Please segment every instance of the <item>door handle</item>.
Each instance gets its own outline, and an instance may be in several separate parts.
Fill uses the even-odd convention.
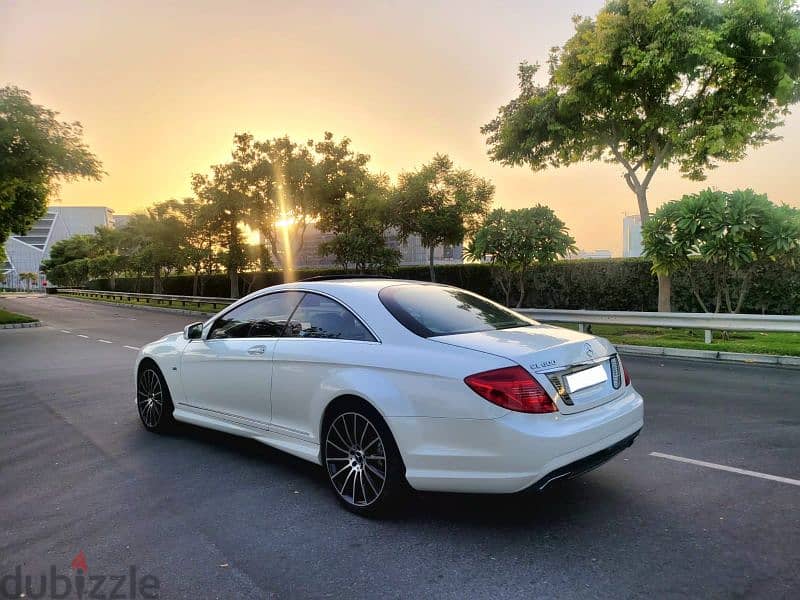
[[[265,352],[265,346],[263,345],[257,345],[249,348],[247,351],[249,355],[263,355]]]

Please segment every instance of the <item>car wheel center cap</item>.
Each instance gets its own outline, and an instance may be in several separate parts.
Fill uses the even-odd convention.
[[[362,470],[364,466],[364,456],[363,452],[359,449],[352,449],[350,452],[350,466],[356,470]]]

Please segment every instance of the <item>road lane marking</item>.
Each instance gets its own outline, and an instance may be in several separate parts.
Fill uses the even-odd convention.
[[[71,334],[73,332],[66,330],[59,330],[63,333],[67,334]]]
[[[89,337],[88,335],[78,334],[77,335],[77,336],[85,339],[88,339]]]
[[[650,455],[652,456],[685,463],[749,476],[793,485],[800,486],[800,480],[777,476],[713,463],[667,454],[656,452],[651,452]]]
[[[102,339],[97,339],[98,342],[109,344],[113,343],[113,342],[108,340]]]
[[[141,348],[137,347],[131,346],[128,345],[124,345],[126,346],[122,346],[125,348],[137,351]]]

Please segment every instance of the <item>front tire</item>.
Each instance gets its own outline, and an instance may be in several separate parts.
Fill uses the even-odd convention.
[[[166,432],[172,429],[174,425],[173,411],[174,409],[168,387],[161,372],[153,362],[147,362],[140,367],[137,377],[137,410],[143,425],[148,431],[160,433]]]
[[[341,504],[353,513],[365,516],[385,515],[397,506],[408,490],[404,474],[405,469],[398,449],[389,429],[378,413],[370,407],[354,402],[346,407],[342,407],[326,419],[323,431],[323,461],[331,488]]]

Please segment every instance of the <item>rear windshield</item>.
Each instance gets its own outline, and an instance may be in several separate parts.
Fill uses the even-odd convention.
[[[410,284],[390,286],[380,291],[379,298],[390,313],[403,325],[414,333],[423,337],[428,337],[504,329],[527,326],[535,323],[482,297],[460,289],[433,285],[420,285]]]

